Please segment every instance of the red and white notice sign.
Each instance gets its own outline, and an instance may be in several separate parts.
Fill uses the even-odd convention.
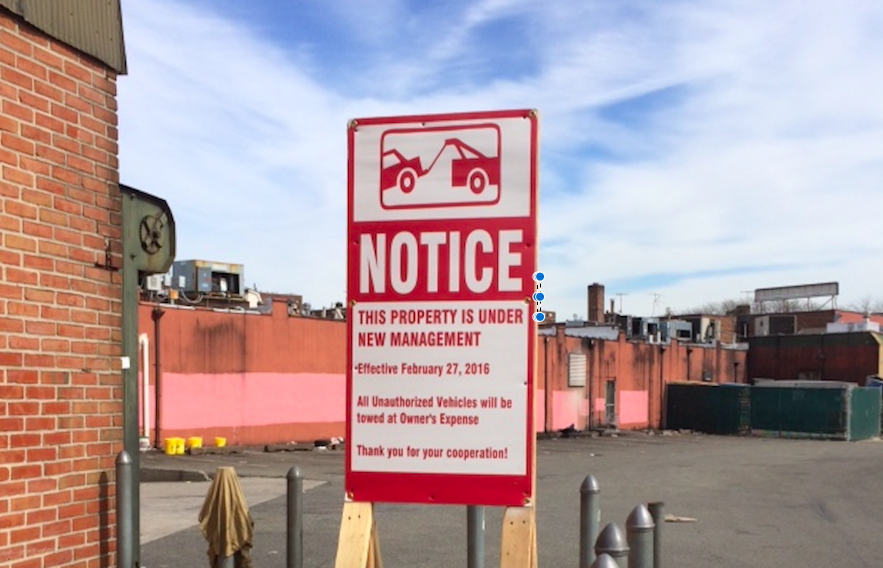
[[[355,120],[349,128],[348,318],[347,427],[346,492],[355,501],[521,506],[532,496],[533,408],[533,378],[535,330],[532,275],[536,271],[537,117],[533,110]]]

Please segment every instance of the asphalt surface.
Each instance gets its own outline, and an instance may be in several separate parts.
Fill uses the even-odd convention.
[[[594,475],[600,484],[602,526],[612,521],[622,526],[636,504],[663,500],[667,514],[697,519],[686,523],[668,522],[663,528],[664,568],[765,568],[771,566],[787,568],[883,567],[883,445],[879,441],[851,442],[720,437],[686,434],[666,436],[631,433],[615,437],[543,440],[538,443],[538,562],[541,567],[578,566],[579,488],[587,473]],[[306,568],[334,566],[343,496],[343,451],[327,451],[270,453],[255,451],[226,455],[168,457],[160,454],[142,454],[142,469],[212,473],[220,466],[235,466],[255,523],[254,563],[256,568],[285,567],[285,473],[296,464],[305,477],[304,562]],[[448,567],[466,564],[466,508],[448,506],[376,505],[383,562],[388,567]],[[196,526],[197,514],[210,484],[206,481],[142,484],[142,530],[141,565],[150,568],[207,566],[206,545]],[[485,566],[498,566],[502,509],[486,509]]]

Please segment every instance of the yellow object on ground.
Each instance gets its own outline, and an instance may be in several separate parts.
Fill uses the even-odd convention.
[[[200,437],[190,437],[188,440],[188,447],[191,448],[201,448],[202,446],[202,438]]]
[[[165,438],[165,455],[184,455],[184,439],[175,437]]]
[[[201,531],[208,542],[209,565],[213,567],[218,566],[222,557],[234,557],[235,568],[252,568],[252,563],[250,554],[253,544],[253,534],[254,524],[244,497],[234,467],[219,467],[210,487],[198,518]]]
[[[215,446],[218,447],[224,447],[226,444],[226,438],[220,437],[216,437],[215,440]]]

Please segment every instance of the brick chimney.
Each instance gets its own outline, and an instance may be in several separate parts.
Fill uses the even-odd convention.
[[[588,287],[588,322],[603,323],[604,321],[604,300],[605,302],[604,286],[598,283],[594,283]]]

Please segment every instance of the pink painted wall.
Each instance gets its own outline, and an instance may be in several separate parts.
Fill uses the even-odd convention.
[[[552,391],[549,403],[551,407],[549,430],[554,431],[563,429],[572,425],[579,430],[586,419],[588,404],[587,400],[583,398],[582,388],[564,391]],[[534,406],[535,410],[535,417],[534,421],[536,432],[544,432],[547,426],[545,409],[546,401],[546,391],[538,388],[535,392]]]
[[[617,411],[620,425],[648,424],[648,391],[623,391],[618,394],[618,406]]]
[[[579,428],[585,420],[587,403],[583,396],[583,392],[581,388],[580,390],[554,391],[551,402],[553,409],[551,424],[552,429],[558,430],[572,426]]]
[[[545,389],[535,389],[534,410],[534,423],[536,432],[545,432]]]
[[[170,403],[164,405],[163,424],[170,429],[262,426],[295,422],[310,423],[337,423],[345,421],[345,375],[305,373],[291,374],[271,373],[197,374],[164,373],[162,397]]]
[[[182,435],[217,430],[216,434],[228,434],[249,427],[269,427],[296,424],[310,424],[334,435],[343,436],[343,424],[345,420],[345,375],[308,373],[242,373],[220,374],[185,374],[163,373],[162,397],[163,401],[163,430],[177,432]],[[154,437],[154,392],[152,387],[149,391],[150,439]],[[139,434],[143,433],[143,402],[139,400]],[[139,372],[139,399],[142,392],[142,378]],[[239,443],[238,437],[234,434],[234,439]]]

